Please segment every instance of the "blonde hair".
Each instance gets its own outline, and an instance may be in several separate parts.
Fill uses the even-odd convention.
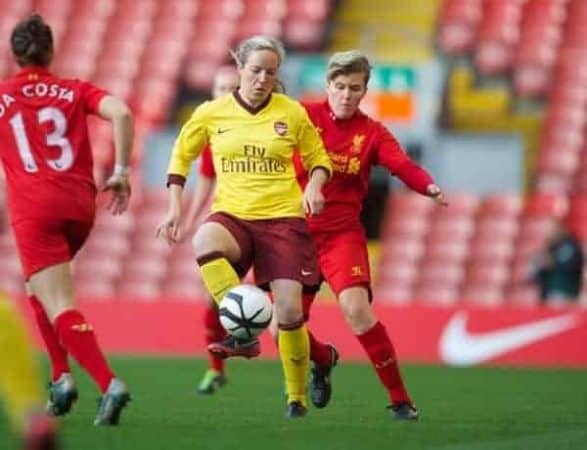
[[[327,82],[331,81],[340,75],[348,75],[354,73],[363,73],[365,76],[365,86],[368,82],[370,77],[371,68],[372,68],[367,57],[358,50],[351,50],[347,51],[334,53],[329,59],[327,69]]]
[[[257,35],[240,42],[236,50],[230,52],[239,67],[243,67],[246,63],[251,53],[255,51],[266,50],[274,52],[278,57],[280,66],[285,58],[285,52],[283,44],[279,40],[265,36]]]

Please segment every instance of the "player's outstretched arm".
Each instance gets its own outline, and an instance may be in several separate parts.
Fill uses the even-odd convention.
[[[179,234],[179,228],[181,217],[181,206],[183,190],[183,186],[179,184],[169,184],[168,193],[169,191],[169,206],[167,214],[164,220],[158,227],[156,232],[156,236],[171,245],[177,242]]]
[[[210,196],[215,182],[215,179],[200,174],[194,188],[194,192],[189,203],[188,209],[184,219],[183,220],[180,235],[180,239],[183,239],[194,227],[199,218],[202,214]]]
[[[115,166],[113,174],[107,181],[104,190],[110,190],[112,193],[112,198],[108,206],[114,215],[123,213],[128,207],[131,193],[129,175],[129,169],[130,157],[133,140],[133,121],[132,112],[125,102],[111,95],[107,95],[100,101],[98,112],[102,118],[111,122],[113,126],[113,130],[115,153]]]

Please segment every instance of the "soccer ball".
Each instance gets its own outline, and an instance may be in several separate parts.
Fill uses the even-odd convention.
[[[243,339],[248,340],[258,335],[269,326],[272,316],[272,304],[268,296],[264,291],[257,287],[252,285],[243,284],[232,288],[225,296],[219,304],[219,314],[220,322],[227,332],[239,339]]]

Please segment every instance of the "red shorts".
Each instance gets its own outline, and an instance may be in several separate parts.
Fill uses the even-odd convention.
[[[332,232],[314,232],[313,236],[317,247],[320,267],[323,276],[330,286],[333,292],[338,296],[342,290],[355,286],[364,286],[370,291],[370,269],[367,248],[367,242],[363,230],[353,230],[355,231]]]
[[[40,218],[20,220],[13,224],[13,228],[17,247],[26,281],[33,274],[48,267],[72,260],[75,255],[85,242],[93,225],[93,215],[91,220],[79,220],[52,218]]]
[[[306,286],[312,286],[319,283],[320,277],[316,256],[315,246],[304,219],[300,218],[288,218],[250,221],[239,219],[226,213],[218,212],[209,216],[205,221],[220,223],[230,232],[237,242],[241,251],[240,261],[232,262],[239,276],[243,277],[252,265],[254,270],[254,277],[257,284],[261,286],[267,284],[276,279],[289,279],[298,281]]]

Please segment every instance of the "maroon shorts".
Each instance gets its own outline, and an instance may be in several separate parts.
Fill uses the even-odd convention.
[[[306,286],[312,286],[319,283],[320,275],[317,263],[315,246],[304,219],[300,218],[286,218],[266,220],[243,220],[222,212],[211,214],[205,222],[215,222],[221,224],[230,232],[237,242],[241,251],[241,259],[232,263],[239,274],[242,278],[252,265],[254,272],[254,277],[257,285],[265,285],[276,279],[289,279],[298,281]]]
[[[323,277],[329,284],[333,292],[338,296],[342,290],[355,286],[365,286],[370,292],[370,269],[367,248],[367,241],[362,230],[321,233],[314,232],[313,235],[317,248],[320,267]]]
[[[13,228],[17,247],[26,281],[34,273],[54,265],[70,261],[84,244],[93,226],[93,217],[86,220],[79,220],[52,218],[40,218],[20,220],[13,224]]]

